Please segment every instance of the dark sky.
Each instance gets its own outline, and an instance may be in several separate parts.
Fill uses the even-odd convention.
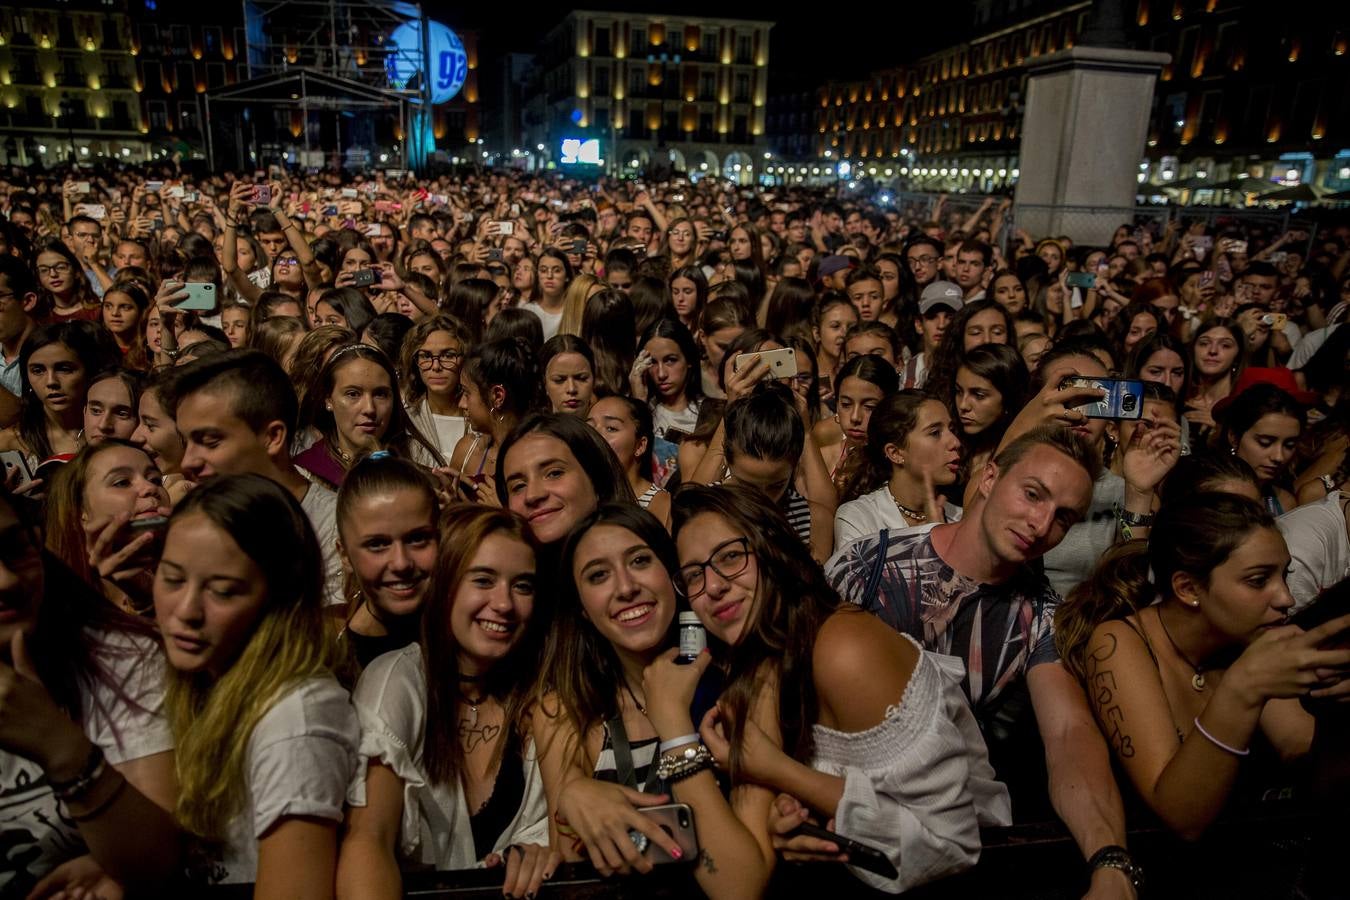
[[[597,0],[576,5],[581,9],[626,11],[649,9],[684,18],[702,15],[760,19],[776,22],[770,34],[770,91],[809,90],[830,79],[858,77],[958,41],[971,22],[971,0],[947,0],[943,2],[894,1],[886,4],[796,4],[789,2],[694,2],[682,0],[659,4]],[[572,5],[520,4],[511,0],[486,0],[452,4],[443,0],[429,0],[428,12],[450,26],[476,30],[480,36],[480,58],[485,62],[501,52],[534,52],[541,37],[564,17]]]

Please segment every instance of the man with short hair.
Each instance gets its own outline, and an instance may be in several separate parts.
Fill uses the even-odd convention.
[[[85,214],[76,214],[67,223],[67,230],[74,245],[72,249],[80,260],[87,279],[95,295],[102,297],[105,288],[94,267],[98,265],[98,255],[102,246],[103,228],[99,221]]]
[[[955,281],[962,290],[964,303],[970,303],[984,298],[989,277],[992,272],[993,252],[989,245],[975,240],[966,240],[958,246],[955,267]]]
[[[427,213],[416,213],[408,220],[408,236],[413,240],[432,241],[438,234],[435,218]]]
[[[861,321],[873,321],[878,319],[883,312],[884,300],[884,289],[880,272],[869,266],[864,266],[848,272],[845,279],[845,292],[856,310]]]
[[[956,260],[959,249],[964,242],[963,238],[949,238],[945,241],[940,265],[941,277],[945,280],[954,282],[956,278]]]
[[[259,210],[255,215],[255,236],[267,255],[269,265],[274,262],[279,254],[289,246],[282,224],[269,210]]]
[[[922,348],[920,352],[912,356],[901,372],[901,387],[906,388],[922,388],[926,380],[927,370],[930,366],[947,328],[964,304],[960,287],[952,282],[943,280],[930,283],[921,292],[919,306],[919,316],[915,323],[915,329],[922,339]]]
[[[637,209],[630,213],[627,218],[625,233],[625,237],[641,243],[644,248],[650,244],[655,225],[651,214],[641,209]]]
[[[213,354],[179,368],[165,401],[183,439],[185,451],[180,466],[184,475],[194,482],[215,475],[258,474],[272,479],[296,496],[310,521],[324,555],[326,596],[329,606],[344,602],[342,566],[336,548],[336,494],[323,486],[309,482],[291,462],[291,443],[297,427],[298,404],[292,384],[278,363],[259,351],[242,349]]]
[[[1278,271],[1272,264],[1262,261],[1256,261],[1251,263],[1238,280],[1240,286],[1238,296],[1239,303],[1254,303],[1265,309],[1269,309],[1278,291],[1279,281]]]
[[[910,241],[905,249],[905,259],[916,284],[916,290],[920,292],[939,277],[939,266],[944,250],[942,241],[922,233]]]
[[[145,245],[139,240],[128,238],[124,238],[119,241],[114,249],[111,259],[113,266],[113,274],[123,269],[134,267],[148,269],[149,253]]]
[[[827,564],[827,575],[841,596],[869,611],[931,652],[955,656],[965,662],[964,689],[987,740],[996,773],[1010,786],[1016,813],[1022,800],[1033,806],[1041,787],[1025,777],[1036,756],[1016,753],[1018,738],[1034,724],[1043,747],[1050,801],[1093,866],[1091,896],[1133,897],[1127,873],[1116,867],[1124,857],[1125,820],[1120,796],[1112,774],[1107,746],[1080,685],[1060,662],[1054,639],[1054,617],[1059,599],[1034,565],[1085,514],[1101,460],[1087,441],[1063,428],[1049,424],[1032,430],[1008,445],[977,474],[976,498],[959,522],[868,537],[847,546]]]
[[[20,351],[24,341],[36,326],[33,316],[38,306],[37,286],[31,271],[18,256],[0,254],[0,389],[0,427],[8,426],[17,419],[24,375],[20,369]]]

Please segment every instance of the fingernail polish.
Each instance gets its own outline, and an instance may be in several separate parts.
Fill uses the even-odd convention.
[[[678,847],[673,847],[671,854],[675,859],[682,859],[683,855],[682,850]]]

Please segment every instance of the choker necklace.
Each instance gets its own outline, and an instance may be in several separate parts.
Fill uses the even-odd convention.
[[[1172,637],[1161,615],[1161,607],[1156,610],[1157,619],[1169,643],[1177,654],[1194,672],[1191,681],[1192,688],[1198,692],[1203,691],[1207,682],[1202,669],[1189,658],[1180,648]]]
[[[639,702],[635,694],[625,679],[624,682],[624,687],[633,703],[641,714],[645,717],[647,714],[647,710],[643,704]]]
[[[926,522],[929,516],[923,512],[913,510],[903,505],[897,497],[888,489],[894,504],[904,517],[919,522]]]

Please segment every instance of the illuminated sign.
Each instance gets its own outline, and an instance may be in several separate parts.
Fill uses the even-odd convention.
[[[561,143],[559,163],[563,165],[589,165],[600,166],[604,165],[599,139],[564,138]]]
[[[467,55],[460,39],[449,27],[434,21],[429,23],[429,44],[431,83],[431,102],[442,103],[454,97],[463,87],[467,73]],[[387,42],[392,51],[386,59],[386,70],[391,87],[404,91],[415,76],[420,74],[422,54],[421,22],[414,20],[400,25],[390,36]]]

